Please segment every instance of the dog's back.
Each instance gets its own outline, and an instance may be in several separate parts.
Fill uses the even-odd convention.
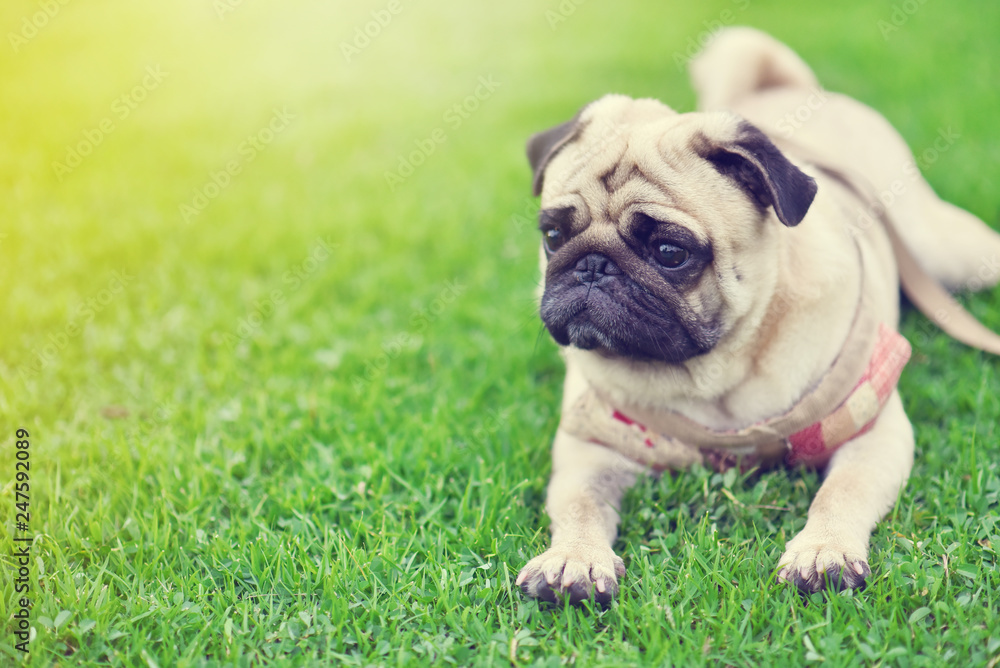
[[[748,27],[732,27],[719,32],[689,66],[701,110],[727,109],[743,115],[781,145],[782,140],[808,148],[810,154],[824,155],[831,164],[848,166],[868,179],[888,214],[893,217],[918,261],[937,279],[950,289],[979,289],[995,285],[1000,279],[1000,237],[977,217],[939,198],[922,176],[916,160],[902,137],[880,114],[854,99],[822,89],[813,71],[790,48],[766,34]],[[935,141],[949,143],[958,137],[947,127]]]

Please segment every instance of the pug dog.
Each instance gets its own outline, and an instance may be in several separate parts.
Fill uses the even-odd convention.
[[[554,440],[546,509],[551,521],[551,547],[525,564],[516,581],[525,595],[546,601],[595,599],[604,605],[616,596],[626,566],[614,550],[622,493],[651,466],[569,423],[606,406],[625,428],[668,439],[677,446],[668,468],[731,460],[765,466],[787,458],[788,439],[761,439],[722,455],[675,428],[679,421],[716,434],[748,433],[790,412],[841,364],[854,364],[844,392],[851,391],[879,339],[909,349],[898,334],[899,276],[889,237],[870,206],[828,166],[847,165],[869,184],[884,214],[899,222],[899,236],[923,269],[949,289],[980,288],[997,283],[996,271],[984,276],[983,265],[1000,253],[1000,237],[974,215],[939,199],[922,177],[904,140],[879,113],[846,96],[823,90],[809,67],[787,46],[752,28],[729,28],[718,33],[690,65],[700,110],[681,114],[658,101],[611,94],[585,106],[572,120],[533,136],[527,145],[536,195],[540,194],[541,267],[545,278],[539,314],[566,362],[562,418]],[[877,370],[871,375],[879,385],[876,417],[849,432],[849,440],[808,460],[825,473],[802,530],[789,542],[776,565],[777,577],[807,592],[862,587],[870,573],[867,556],[870,532],[894,503],[913,465],[914,434],[893,381]],[[862,309],[876,326],[858,325]],[[819,416],[824,428],[841,418]],[[592,393],[600,402],[580,403]]]

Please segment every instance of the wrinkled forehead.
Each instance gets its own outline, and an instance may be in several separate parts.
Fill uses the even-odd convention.
[[[666,113],[625,123],[617,116],[597,114],[583,119],[576,138],[565,146],[553,159],[546,171],[546,182],[542,197],[542,209],[569,207],[587,209],[590,216],[612,220],[618,219],[629,209],[639,204],[670,208],[684,208],[683,195],[685,181],[705,176],[700,173],[705,166],[692,147],[701,137],[693,118],[678,115],[664,107]]]

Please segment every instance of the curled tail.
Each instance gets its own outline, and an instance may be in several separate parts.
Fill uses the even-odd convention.
[[[819,83],[809,66],[789,47],[760,31],[746,27],[732,27],[719,30],[709,43],[691,62],[689,66],[693,86],[699,98],[699,111],[730,109],[741,97],[767,88],[789,86],[794,87],[819,88]]]

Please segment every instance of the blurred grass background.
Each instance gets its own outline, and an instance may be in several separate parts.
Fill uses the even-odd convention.
[[[919,155],[948,127],[960,138],[925,169],[937,192],[998,226],[996,111],[1000,68],[1000,6],[989,3],[711,1],[695,5],[649,1],[476,4],[439,0],[384,2],[38,2],[14,0],[0,8],[0,342],[0,554],[10,554],[14,526],[13,433],[20,426],[32,434],[33,638],[29,664],[209,665],[270,662],[591,664],[885,662],[906,665],[994,661],[999,651],[996,556],[998,389],[995,362],[951,342],[910,313],[903,329],[919,347],[900,385],[918,434],[919,462],[894,518],[882,524],[873,541],[873,584],[865,594],[802,601],[768,579],[785,540],[800,528],[816,479],[777,472],[743,482],[701,471],[642,485],[630,496],[620,548],[630,569],[620,604],[605,612],[540,610],[512,589],[515,572],[547,541],[542,503],[562,367],[533,310],[538,246],[523,141],[608,91],[659,98],[681,111],[693,109],[693,94],[678,62],[718,24],[752,24],[786,41],[812,65],[827,88],[851,94],[886,114]],[[439,128],[445,138],[403,182],[390,188],[386,178]],[[13,662],[13,579],[3,576],[0,657]],[[183,211],[232,160],[241,168],[196,216]],[[292,119],[248,160],[247,137],[261,135],[277,112]],[[995,294],[965,300],[980,319],[1000,329]],[[499,84],[457,123],[449,111],[475,93],[483,78]],[[68,174],[54,166],[83,141],[94,146]],[[356,40],[374,14],[385,22],[367,44]]]

